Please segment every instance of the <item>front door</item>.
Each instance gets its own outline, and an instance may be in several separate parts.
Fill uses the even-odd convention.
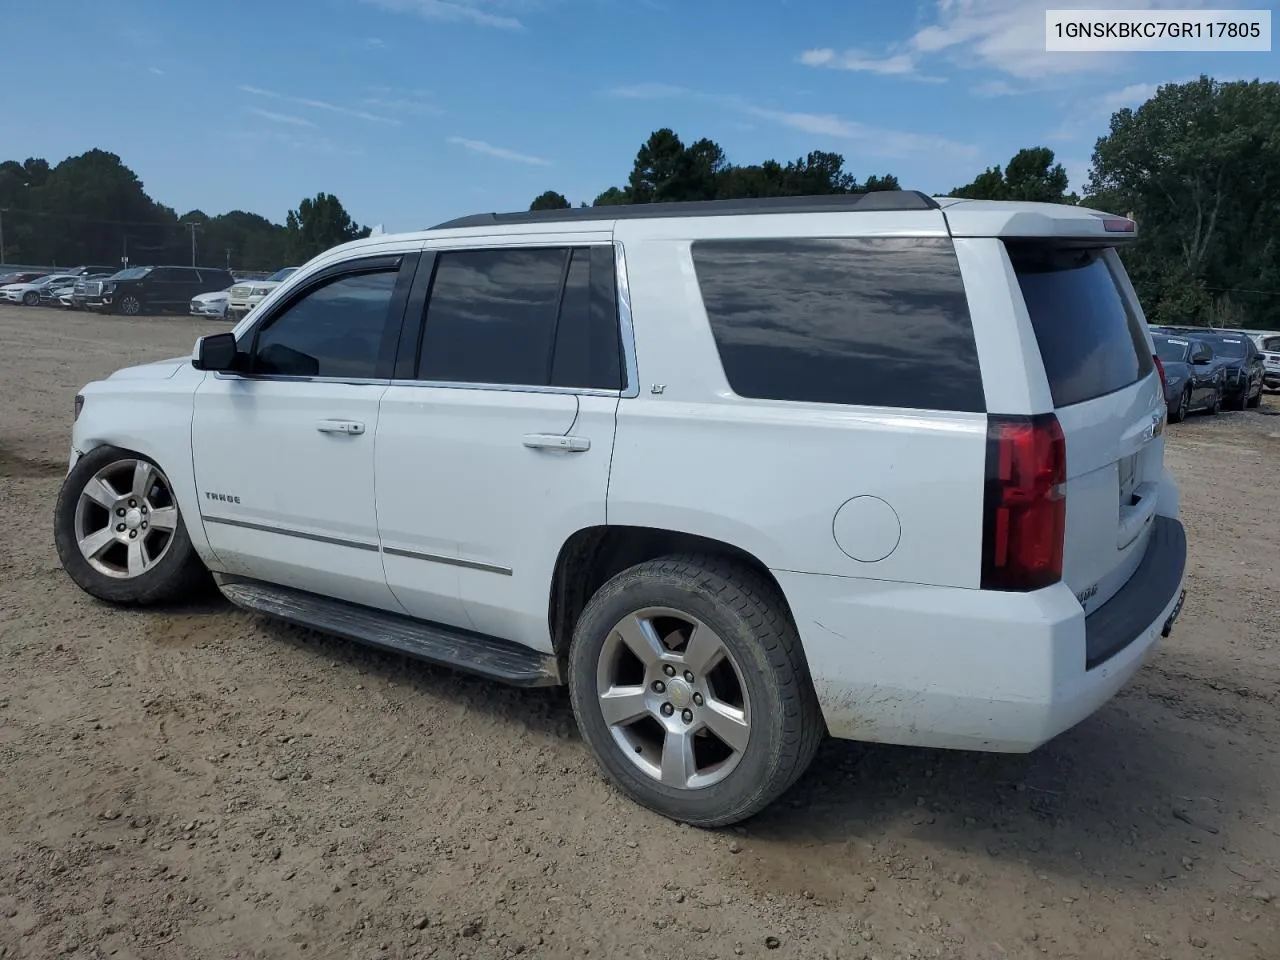
[[[561,239],[561,245],[449,250],[425,253],[405,329],[422,319],[419,355],[383,396],[375,455],[379,522],[388,584],[401,604],[414,616],[470,629],[549,651],[548,603],[555,564],[562,545],[578,530],[604,524],[616,412],[623,380],[614,280],[613,247],[594,234]]]
[[[241,336],[242,373],[209,375],[196,393],[193,426],[193,452],[202,518],[211,547],[228,572],[384,609],[399,610],[386,584],[380,557],[374,494],[374,444],[382,395],[386,389],[404,302],[418,257],[408,253],[349,261],[318,274]]]

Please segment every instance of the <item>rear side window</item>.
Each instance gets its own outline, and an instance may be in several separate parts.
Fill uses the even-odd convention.
[[[619,330],[614,293],[612,248],[602,248],[598,256],[588,247],[448,251],[439,253],[426,310],[416,379],[437,382],[620,389]]]
[[[1070,406],[1110,394],[1143,379],[1154,370],[1154,362],[1138,317],[1129,309],[1101,250],[1063,248],[1041,243],[1010,243],[1006,244],[1035,333],[1055,407]]]
[[[981,412],[985,410],[982,382],[964,287],[951,241],[940,238],[702,240],[692,244],[692,255],[705,307],[729,386],[740,396],[760,399]]]

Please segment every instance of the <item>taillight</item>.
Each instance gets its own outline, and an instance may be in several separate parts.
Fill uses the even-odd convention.
[[[78,420],[84,405],[84,396],[77,394],[74,399],[74,419]]]
[[[1066,475],[1065,439],[1056,415],[1044,414],[1029,417],[989,415],[988,428],[981,588],[996,590],[1031,592],[1061,580],[1066,511],[1065,489]]]
[[[1167,390],[1167,379],[1164,367],[1162,362],[1158,355],[1153,355],[1153,360],[1157,371],[1158,371],[1163,390]]]

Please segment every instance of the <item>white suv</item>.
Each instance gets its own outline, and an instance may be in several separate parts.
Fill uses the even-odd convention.
[[[70,470],[56,508],[56,542],[67,573],[93,596],[127,604],[179,599],[209,575],[237,605],[514,684],[567,684],[584,739],[615,784],[640,803],[695,826],[727,825],[761,810],[803,774],[822,736],[985,751],[1028,752],[1089,715],[1122,687],[1180,610],[1186,551],[1177,487],[1165,470],[1163,386],[1144,318],[1115,248],[1136,236],[1132,221],[1073,206],[965,201],[890,192],[850,196],[650,205],[466,217],[420,233],[364,239],[328,251],[296,271],[233,331],[200,338],[191,357],[125,369],[77,396]]]

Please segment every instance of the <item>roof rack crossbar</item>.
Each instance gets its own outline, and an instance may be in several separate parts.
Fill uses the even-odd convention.
[[[803,213],[930,210],[939,208],[937,201],[922,192],[897,190],[850,194],[634,204],[507,213],[485,213],[466,216],[440,223],[429,229],[449,229],[503,225],[570,222],[584,220],[604,220]]]

